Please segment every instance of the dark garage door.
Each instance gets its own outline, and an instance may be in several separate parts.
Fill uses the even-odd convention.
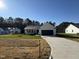
[[[53,35],[53,30],[42,30],[42,35]]]

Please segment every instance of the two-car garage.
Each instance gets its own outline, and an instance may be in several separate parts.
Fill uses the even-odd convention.
[[[39,34],[44,35],[55,35],[56,33],[56,31],[55,26],[52,25],[48,23],[43,24],[40,28],[39,33]]]
[[[53,30],[42,30],[41,33],[42,31],[42,35],[53,35]]]

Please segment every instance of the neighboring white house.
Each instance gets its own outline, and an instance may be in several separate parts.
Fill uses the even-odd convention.
[[[10,32],[7,27],[2,29],[4,30],[4,34],[9,34]]]
[[[79,33],[79,24],[71,24],[65,29],[65,33],[74,34],[75,34]]]
[[[10,34],[17,34],[21,33],[21,30],[20,29],[16,27],[17,28],[12,27],[8,27],[8,29],[10,32]]]
[[[4,34],[4,32],[3,28],[0,28],[0,34]]]
[[[52,25],[48,23],[46,23],[42,25],[39,30],[39,34],[42,35],[56,35],[56,30],[55,26]]]

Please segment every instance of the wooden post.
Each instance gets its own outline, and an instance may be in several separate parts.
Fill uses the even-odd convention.
[[[40,49],[41,51],[40,45],[41,47],[40,43],[41,44],[39,39],[39,59],[41,58],[41,52]]]

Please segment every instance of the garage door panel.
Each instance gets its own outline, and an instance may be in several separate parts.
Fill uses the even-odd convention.
[[[42,30],[42,35],[53,35],[53,30]]]

